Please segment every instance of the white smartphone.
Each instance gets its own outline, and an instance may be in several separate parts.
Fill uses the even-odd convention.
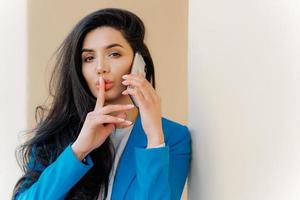
[[[143,58],[139,52],[136,52],[135,55],[131,69],[131,74],[138,74],[138,72],[142,73],[144,76],[144,78],[146,74],[145,70],[145,66],[146,64]],[[134,96],[130,95],[129,95],[135,106],[138,107],[138,103]],[[130,87],[129,85],[128,87]]]

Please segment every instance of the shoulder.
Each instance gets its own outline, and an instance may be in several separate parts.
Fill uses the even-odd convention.
[[[163,117],[162,119],[162,123],[165,140],[165,143],[172,148],[173,147],[180,145],[182,146],[189,147],[190,147],[191,137],[190,132],[187,126],[178,122]]]

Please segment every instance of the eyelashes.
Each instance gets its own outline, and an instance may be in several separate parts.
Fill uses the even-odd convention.
[[[89,62],[87,63],[92,62],[90,61],[94,59],[94,57],[93,56],[89,56],[83,59],[84,62]]]
[[[113,57],[120,57],[122,55],[116,52],[114,52],[112,53],[108,56]]]
[[[110,58],[118,58],[122,56],[120,53],[114,52],[112,53],[111,53],[107,56]],[[84,62],[89,63],[93,61],[95,59],[94,56],[86,56],[88,57],[84,57],[83,60]]]

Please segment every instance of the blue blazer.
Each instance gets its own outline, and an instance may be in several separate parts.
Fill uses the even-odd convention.
[[[191,156],[191,139],[188,127],[162,117],[162,123],[166,147],[146,149],[147,145],[147,138],[141,124],[140,113],[137,118],[122,155],[117,168],[113,185],[111,197],[112,200],[179,200],[181,197],[185,182],[188,175]],[[34,162],[29,162],[29,167],[42,171],[38,180],[30,187],[18,193],[14,199],[21,200],[50,200],[63,199],[71,189],[89,170],[93,166],[93,162],[89,154],[86,158],[86,163],[80,162],[72,151],[70,143],[54,162],[44,169],[40,166],[33,164]]]

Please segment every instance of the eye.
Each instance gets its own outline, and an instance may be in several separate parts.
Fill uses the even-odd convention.
[[[93,56],[89,56],[84,58],[84,62],[90,62],[95,58]]]
[[[116,52],[112,52],[114,53],[109,54],[109,57],[115,57],[116,58],[121,56],[122,55]]]

